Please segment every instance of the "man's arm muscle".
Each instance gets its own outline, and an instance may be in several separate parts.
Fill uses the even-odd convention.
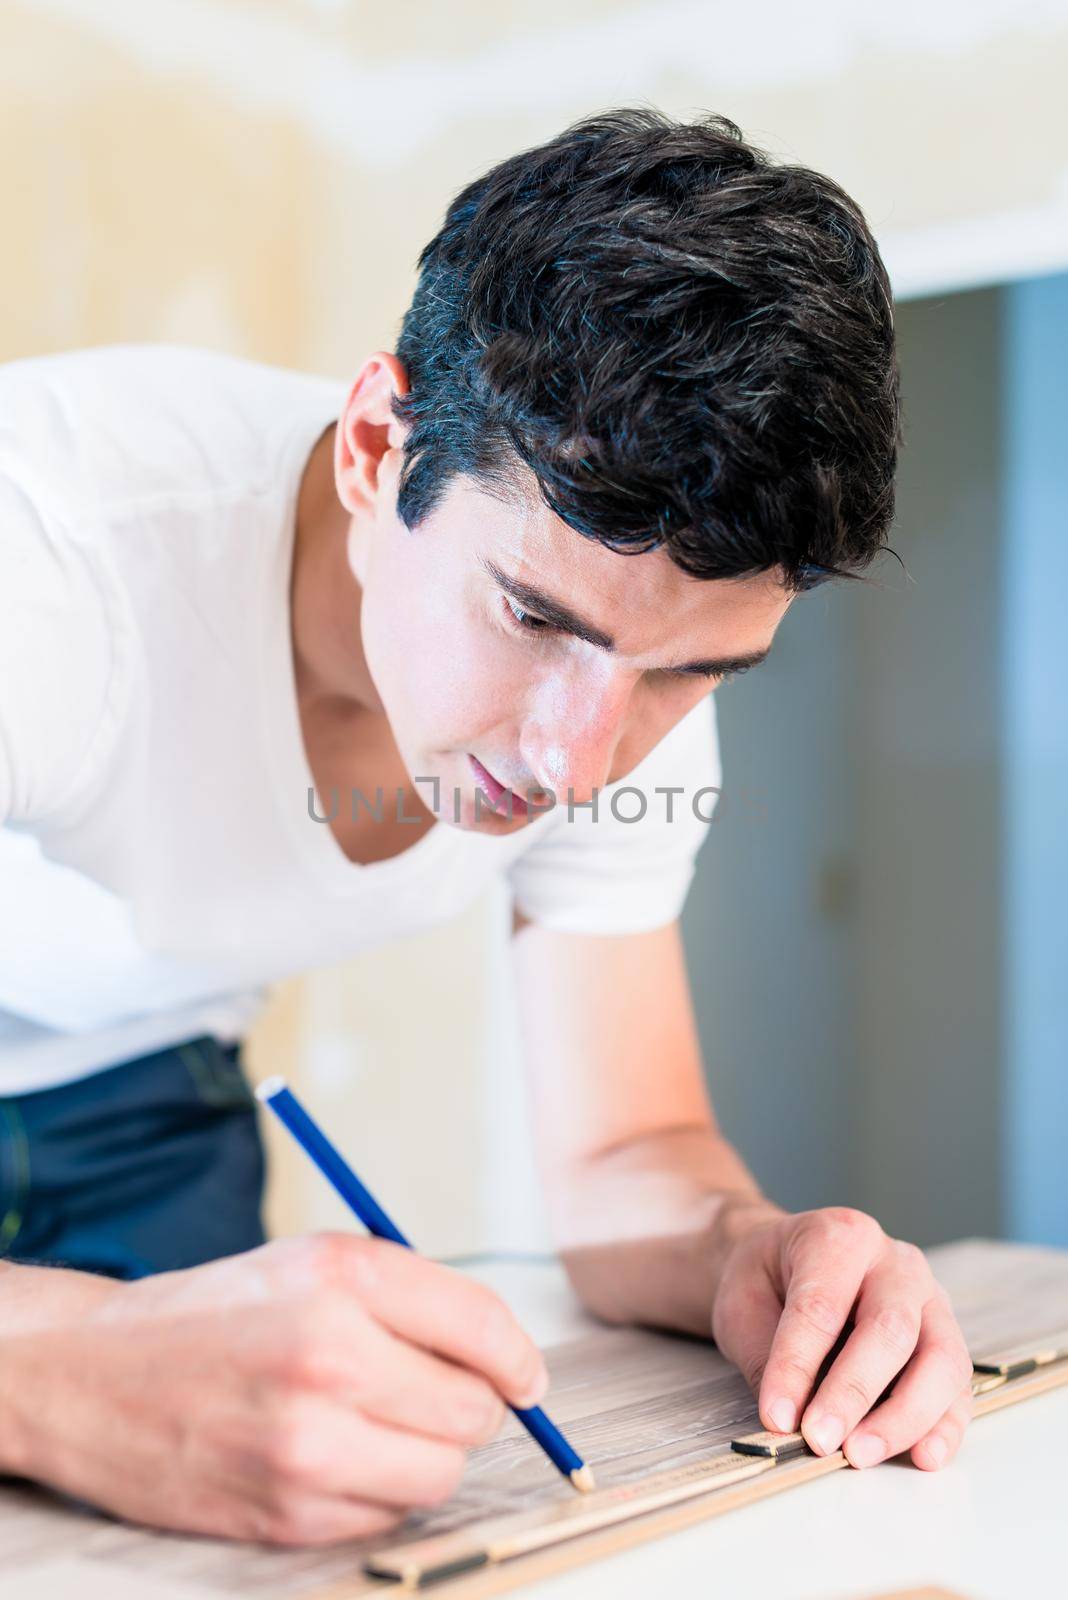
[[[716,1264],[734,1216],[768,1206],[742,1160],[717,1129],[703,1076],[678,923],[644,933],[610,936],[558,933],[518,919],[514,948],[524,1045],[532,1091],[536,1142],[556,1241],[576,1289],[593,1311],[612,1320],[639,1321],[709,1334]]]

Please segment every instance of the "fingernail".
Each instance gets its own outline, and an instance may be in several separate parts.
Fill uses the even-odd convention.
[[[944,1463],[948,1454],[948,1448],[946,1442],[941,1436],[936,1435],[928,1438],[924,1443],[924,1447],[928,1455],[934,1462],[936,1466],[941,1467]]]
[[[886,1446],[884,1441],[875,1434],[865,1434],[857,1437],[851,1442],[848,1452],[848,1457],[852,1466],[862,1469],[873,1466],[884,1460],[886,1455]]]
[[[844,1425],[838,1417],[832,1414],[823,1414],[807,1424],[804,1430],[807,1442],[820,1454],[827,1455],[834,1453],[841,1445],[844,1435]]]
[[[774,1401],[767,1407],[767,1415],[774,1429],[783,1433],[794,1432],[797,1422],[797,1411],[795,1405],[789,1400],[782,1398]]]

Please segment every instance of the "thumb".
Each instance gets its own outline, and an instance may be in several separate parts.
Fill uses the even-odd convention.
[[[783,1308],[781,1296],[764,1266],[755,1260],[750,1266],[744,1280],[731,1286],[725,1295],[718,1298],[713,1314],[713,1337],[717,1346],[741,1371],[754,1395],[759,1397],[766,1366]],[[760,1413],[763,1425],[774,1430],[777,1424],[766,1414],[762,1402]]]

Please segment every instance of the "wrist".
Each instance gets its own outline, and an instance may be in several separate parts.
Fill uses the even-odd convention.
[[[712,1221],[708,1244],[713,1286],[713,1300],[717,1293],[730,1257],[739,1246],[756,1233],[779,1224],[788,1214],[783,1208],[770,1201],[758,1192],[725,1195]]]

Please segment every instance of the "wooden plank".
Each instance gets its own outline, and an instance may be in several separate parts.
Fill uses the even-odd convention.
[[[755,1404],[739,1374],[706,1342],[636,1330],[606,1328],[548,1351],[552,1380],[552,1414],[594,1466],[600,1486],[638,1485],[657,1473],[690,1467],[743,1434],[759,1431]],[[360,1574],[361,1562],[384,1541],[358,1542],[323,1549],[287,1550],[147,1531],[77,1508],[31,1485],[0,1488],[0,1544],[5,1552],[5,1577],[61,1556],[86,1557],[141,1575],[148,1593],[155,1582],[185,1583],[206,1597],[255,1592],[259,1600],[287,1600],[294,1595],[349,1597],[383,1592],[381,1584]],[[932,1264],[954,1299],[973,1353],[1002,1353],[1030,1340],[1047,1343],[1068,1324],[1068,1254],[974,1241],[932,1252]],[[515,1422],[489,1445],[474,1453],[460,1493],[448,1506],[429,1516],[410,1519],[397,1543],[460,1531],[483,1521],[561,1504],[561,1480]],[[707,1496],[629,1525],[594,1532],[572,1543],[566,1555],[545,1553],[546,1571],[628,1545],[707,1517]],[[517,1580],[499,1573],[441,1589],[444,1598],[497,1593]],[[836,1463],[809,1457],[777,1467],[774,1475],[794,1473],[791,1486],[835,1469]],[[976,1400],[976,1407],[1011,1403],[1001,1375],[990,1375],[996,1386]],[[722,1490],[721,1511],[748,1502],[742,1492],[758,1486],[742,1482]],[[1039,1370],[1019,1383],[1043,1384]],[[524,1565],[523,1578],[537,1573]]]
[[[756,1502],[849,1466],[841,1451],[826,1457],[749,1458],[749,1465],[758,1469],[755,1475],[719,1488],[715,1462],[709,1464],[704,1497],[690,1496],[684,1504],[655,1505],[655,1479],[647,1513],[634,1517],[634,1507],[642,1503],[638,1492],[624,1520],[609,1523],[592,1534],[569,1538],[567,1524],[540,1524],[557,1542],[523,1546],[519,1540],[511,1551],[512,1518],[470,1529],[453,1541],[433,1540],[393,1549],[393,1562],[377,1557],[378,1576],[406,1577],[407,1588],[416,1588],[428,1564],[432,1573],[442,1558],[450,1556],[456,1580],[432,1584],[451,1600],[476,1600],[510,1591],[522,1585]],[[999,1389],[975,1399],[977,1418],[1068,1384],[1068,1360],[1005,1382]],[[383,1589],[374,1576],[365,1572],[316,1596],[316,1600],[353,1600]],[[536,1515],[526,1518],[527,1541],[540,1526]],[[480,1563],[472,1557],[487,1548],[491,1559]],[[502,1552],[501,1564],[494,1564],[495,1547]]]

